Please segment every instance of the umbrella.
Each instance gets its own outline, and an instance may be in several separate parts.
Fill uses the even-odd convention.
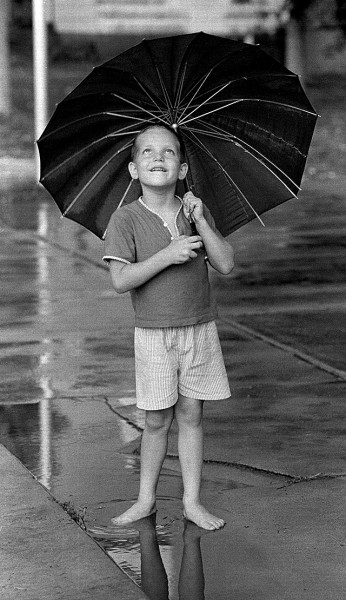
[[[146,40],[97,67],[59,104],[38,142],[41,164],[41,182],[54,198],[63,215],[81,224],[101,238],[104,236],[111,215],[118,206],[132,202],[141,194],[136,184],[131,181],[127,167],[134,138],[138,132],[152,123],[166,124],[174,129],[182,141],[189,169],[186,184],[209,208],[221,233],[225,236],[270,209],[289,199],[297,196],[317,116],[303,90],[298,77],[257,46],[199,32],[190,34]]]

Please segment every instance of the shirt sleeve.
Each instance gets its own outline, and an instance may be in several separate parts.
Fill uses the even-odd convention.
[[[126,210],[120,209],[113,213],[106,232],[104,247],[105,255],[103,256],[103,260],[108,263],[112,260],[117,260],[128,264],[135,262],[136,258],[134,235],[132,220],[130,216]]]

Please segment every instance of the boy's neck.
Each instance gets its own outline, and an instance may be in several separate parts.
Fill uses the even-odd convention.
[[[161,190],[151,190],[146,189],[143,190],[142,199],[144,203],[148,206],[153,209],[167,209],[174,208],[179,205],[179,200],[176,195],[174,191]]]

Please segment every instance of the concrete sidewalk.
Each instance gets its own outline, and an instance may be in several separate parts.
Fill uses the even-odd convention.
[[[0,524],[1,536],[0,559],[1,568],[0,589],[0,599],[7,600],[143,600],[147,597],[116,565],[86,533],[69,516],[44,487],[40,485],[23,465],[0,444]]]

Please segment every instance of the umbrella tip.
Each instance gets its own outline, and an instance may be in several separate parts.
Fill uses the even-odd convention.
[[[178,126],[178,124],[177,123],[173,123],[172,126],[173,130],[176,132],[177,132]]]

